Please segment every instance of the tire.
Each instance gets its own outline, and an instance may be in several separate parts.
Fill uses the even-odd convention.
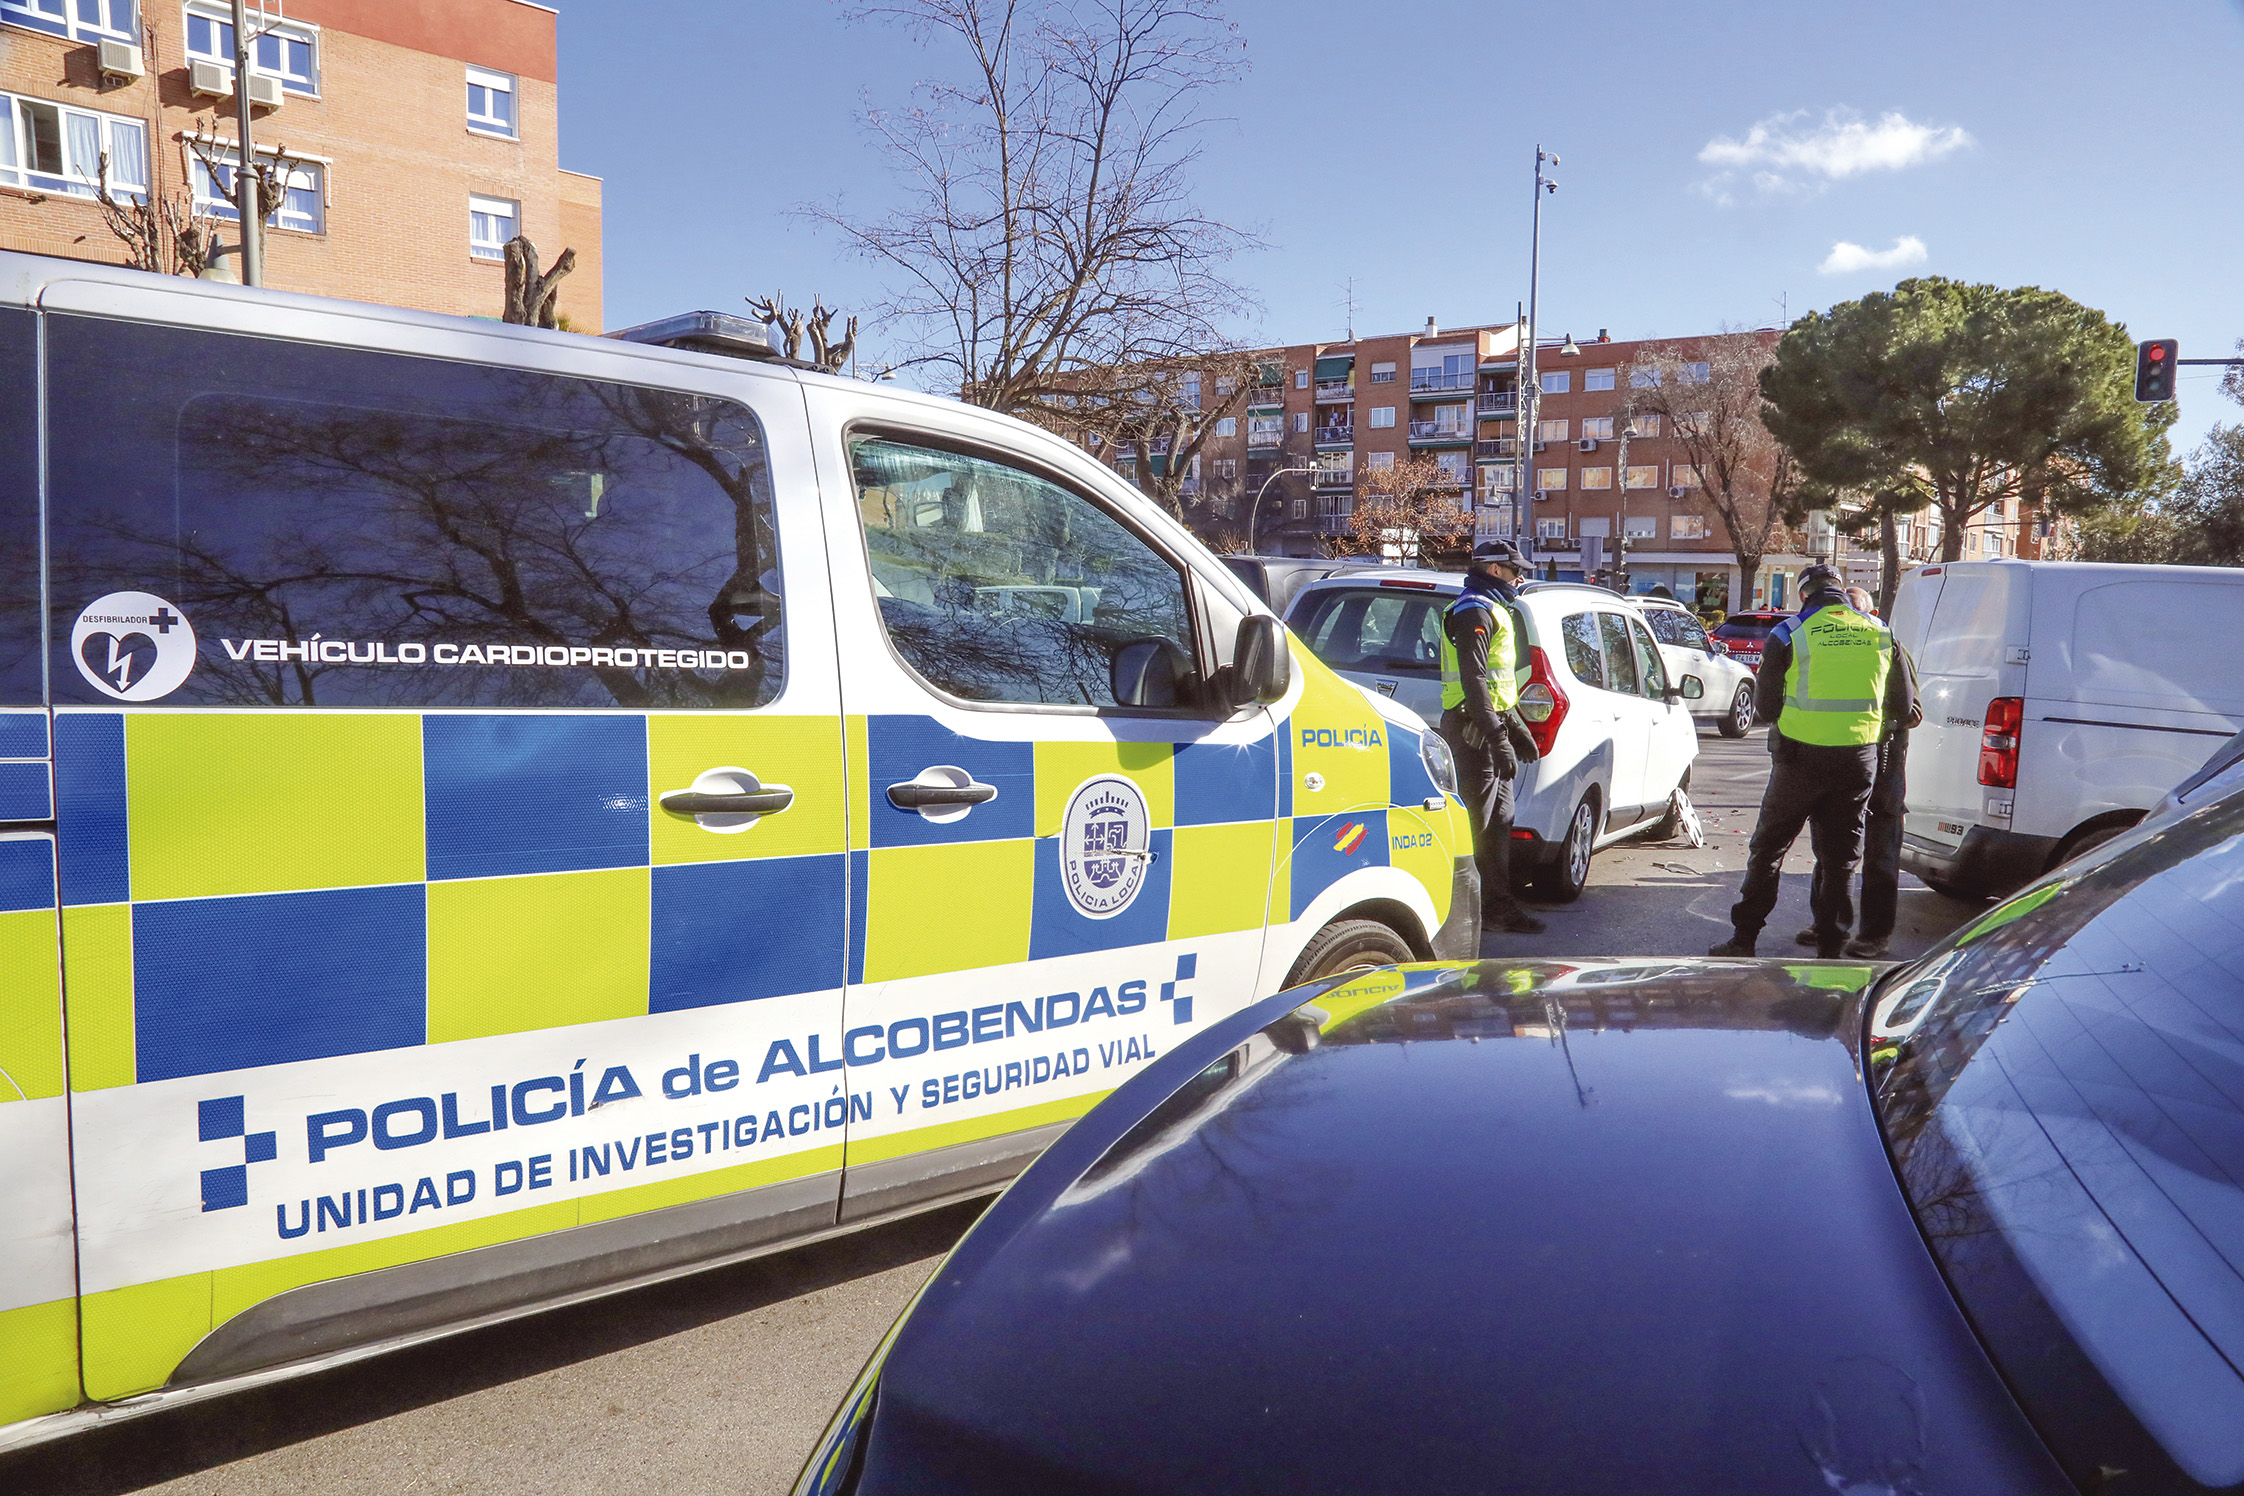
[[[1729,711],[1717,724],[1721,736],[1734,739],[1744,737],[1752,726],[1754,706],[1754,684],[1750,679],[1738,686]]]
[[[1648,841],[1664,841],[1674,838],[1682,829],[1682,802],[1687,795],[1689,783],[1689,771],[1688,767],[1675,789],[1671,793],[1666,811],[1662,818],[1643,838]]]
[[[2078,858],[2090,850],[2116,838],[2133,828],[2134,822],[2124,824],[2110,824],[2094,827],[2076,834],[2061,846],[2048,866],[2052,869]]]
[[[1289,987],[1345,973],[1410,962],[1418,958],[1403,937],[1387,925],[1371,919],[1342,919],[1329,924],[1312,937],[1297,960],[1284,985]]]
[[[1586,793],[1570,817],[1566,834],[1553,861],[1538,871],[1534,886],[1540,898],[1550,903],[1570,903],[1578,899],[1586,883],[1593,852],[1599,816],[1595,790]]]

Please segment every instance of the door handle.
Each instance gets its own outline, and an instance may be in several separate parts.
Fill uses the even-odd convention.
[[[763,816],[788,810],[795,797],[791,787],[781,784],[764,785],[751,770],[727,766],[704,771],[688,787],[661,793],[656,801],[665,813],[692,819],[702,830],[723,834],[736,834],[752,828]]]
[[[970,782],[964,785],[932,784],[915,780],[894,784],[888,787],[887,793],[891,803],[900,809],[915,810],[930,808],[973,806],[989,802],[998,795],[995,787],[980,782]]]
[[[712,814],[770,814],[788,809],[794,797],[792,788],[778,787],[738,793],[704,793],[688,790],[667,793],[659,799],[663,809],[675,814],[694,816]]]
[[[885,790],[890,803],[899,810],[915,812],[930,823],[947,824],[964,818],[977,806],[994,800],[998,794],[997,787],[976,781],[969,772],[955,765],[937,765],[925,768],[911,780],[892,784]]]

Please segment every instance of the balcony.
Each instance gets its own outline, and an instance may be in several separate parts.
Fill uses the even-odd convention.
[[[1321,520],[1344,520],[1352,514],[1352,495],[1345,493],[1317,495],[1315,502],[1316,516]]]
[[[1353,425],[1335,425],[1315,428],[1314,433],[1315,444],[1320,447],[1333,446],[1349,446],[1353,444]]]
[[[1516,415],[1518,407],[1516,392],[1483,392],[1476,395],[1475,403],[1477,416],[1482,419],[1510,417]]]
[[[1314,470],[1311,476],[1313,485],[1320,488],[1347,487],[1352,485],[1353,471],[1351,467],[1321,467]]]
[[[1518,438],[1504,437],[1478,440],[1474,443],[1476,461],[1511,460],[1517,454]],[[1547,449],[1547,443],[1537,440],[1533,445],[1533,452],[1542,453]]]
[[[1414,398],[1424,394],[1437,394],[1473,391],[1477,378],[1477,373],[1466,371],[1451,373],[1427,370],[1412,370],[1410,388]]]
[[[1560,537],[1538,536],[1534,540],[1534,546],[1537,551],[1578,553],[1582,547],[1578,537]]]
[[[1472,434],[1465,428],[1447,423],[1427,420],[1411,420],[1408,425],[1408,439],[1411,446],[1462,446],[1472,444]]]
[[[1354,397],[1354,389],[1351,381],[1338,381],[1322,382],[1315,385],[1313,394],[1315,402],[1322,403],[1352,401]]]

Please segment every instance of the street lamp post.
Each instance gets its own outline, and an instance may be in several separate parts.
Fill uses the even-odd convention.
[[[1617,479],[1619,487],[1615,542],[1615,572],[1624,585],[1613,590],[1625,591],[1627,584],[1627,548],[1626,513],[1628,486],[1628,443],[1639,434],[1631,421],[1624,416],[1617,435]]]
[[[1260,509],[1270,486],[1281,477],[1291,474],[1308,474],[1316,470],[1311,466],[1282,468],[1274,471],[1264,480],[1250,509],[1250,521],[1248,554],[1259,554],[1256,545],[1256,532]]]
[[[250,61],[253,38],[249,31],[244,0],[232,0],[231,12],[234,35],[234,81],[240,154],[235,169],[235,195],[241,230],[241,279],[244,286],[262,286],[262,216],[254,164],[252,136],[252,105],[249,95]]]
[[[1521,342],[1518,364],[1521,381],[1521,400],[1515,403],[1519,433],[1515,444],[1515,482],[1512,500],[1514,544],[1524,546],[1528,538],[1523,523],[1533,504],[1533,445],[1539,426],[1540,383],[1536,363],[1536,345],[1539,284],[1540,211],[1544,194],[1557,191],[1557,183],[1544,175],[1545,164],[1556,166],[1560,159],[1537,144],[1531,227],[1531,271],[1525,335]]]

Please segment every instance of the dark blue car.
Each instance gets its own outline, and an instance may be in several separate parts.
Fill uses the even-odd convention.
[[[878,1350],[803,1473],[804,1492],[1748,1493],[2155,1493],[2237,1489],[2244,1471],[2244,793],[2116,840],[1993,910],[1921,961],[1882,973],[1830,963],[1593,961],[1399,968],[1291,991],[1240,1016],[1132,1080],[1055,1144],[969,1231]]]

